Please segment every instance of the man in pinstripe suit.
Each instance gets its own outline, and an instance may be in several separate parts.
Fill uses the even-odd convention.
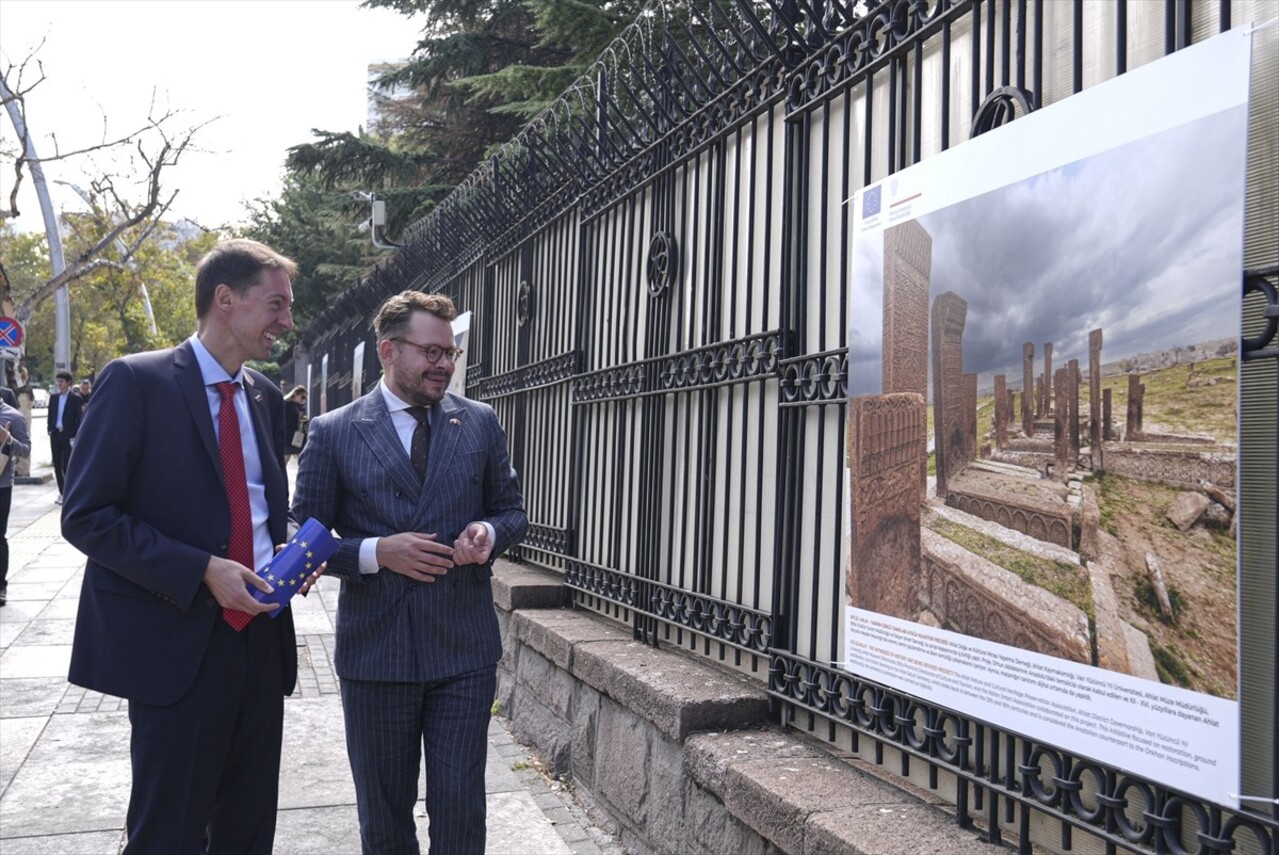
[[[314,419],[300,460],[293,509],[299,520],[313,517],[336,530],[343,540],[327,571],[343,579],[338,610],[335,665],[341,681],[347,743],[356,791],[363,852],[384,855],[419,852],[413,815],[423,749],[427,768],[426,801],[433,854],[483,853],[485,838],[485,761],[487,733],[501,643],[491,596],[491,560],[521,539],[528,523],[502,429],[491,407],[446,392],[457,356],[451,324],[456,312],[448,297],[406,291],[387,300],[373,321],[384,378],[369,394],[334,412]]]

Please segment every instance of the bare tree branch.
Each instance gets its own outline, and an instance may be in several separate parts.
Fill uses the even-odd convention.
[[[157,112],[156,91],[153,87],[146,123],[126,133],[112,137],[108,136],[108,121],[105,111],[102,116],[103,127],[101,141],[67,150],[62,149],[55,130],[48,134],[55,151],[44,156],[30,156],[28,144],[29,127],[26,123],[26,96],[47,79],[43,66],[36,55],[45,41],[41,41],[18,65],[11,64],[0,70],[4,88],[9,94],[0,101],[0,107],[15,101],[23,119],[25,133],[19,134],[19,150],[13,155],[14,182],[10,192],[8,210],[0,210],[0,220],[16,218],[22,214],[18,206],[18,197],[28,164],[38,163],[42,165],[88,156],[98,152],[117,150],[122,146],[137,145],[149,170],[152,164],[143,147],[147,135],[158,134],[167,148],[171,145],[164,127],[178,118],[180,111],[169,109]],[[39,77],[29,85],[24,82],[28,65],[34,62]],[[193,132],[207,126],[207,121],[189,129],[181,148],[185,150]]]
[[[126,145],[133,150],[133,165],[143,178],[145,200],[135,207],[117,185],[118,175],[108,169],[90,181],[87,200],[94,211],[93,221],[97,224],[85,247],[60,273],[41,284],[17,305],[15,315],[25,324],[37,307],[62,287],[102,268],[123,268],[156,229],[176,198],[177,190],[166,195],[161,182],[166,168],[176,165],[191,146],[195,134],[210,122],[189,126],[174,135],[170,127],[180,113],[173,110],[157,111],[154,89],[146,123],[122,136],[108,139],[105,113],[102,142],[66,151],[61,150],[53,133],[54,155],[37,158],[28,143],[29,128],[25,120],[26,96],[46,78],[43,67],[35,56],[38,46],[19,64],[0,68],[0,90],[7,94],[8,110],[16,109],[15,124],[22,120],[21,149],[14,157],[15,185],[11,192],[8,211],[0,211],[0,219],[19,216],[17,204],[18,187],[28,166],[86,156],[92,164],[94,153],[118,151]],[[39,78],[29,85],[23,84],[28,65],[34,62]],[[106,251],[118,241],[124,255],[118,260],[106,258]],[[125,244],[124,236],[137,228],[130,244]]]

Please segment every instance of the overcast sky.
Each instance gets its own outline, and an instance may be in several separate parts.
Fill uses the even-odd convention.
[[[423,23],[383,9],[360,9],[357,0],[0,0],[0,52],[6,65],[20,62],[42,38],[46,42],[39,52],[47,79],[28,97],[27,120],[42,158],[54,151],[48,134],[55,131],[64,150],[100,141],[105,113],[108,134],[121,134],[143,123],[154,91],[158,104],[185,112],[182,124],[190,125],[218,118],[194,138],[201,151],[189,153],[165,181],[167,188],[180,191],[172,211],[207,226],[242,222],[247,200],[277,194],[287,147],[311,140],[311,128],[352,132],[365,123],[367,65],[410,55]],[[28,179],[20,204],[23,214],[13,225],[24,230],[41,230],[44,226]],[[46,164],[46,178],[84,184],[87,176],[72,163]],[[55,207],[85,208],[71,190],[53,184]],[[12,169],[0,167],[0,189],[6,204],[12,185]],[[11,145],[14,131],[6,114],[0,118],[0,134]]]
[[[933,237],[930,299],[952,290],[969,303],[964,338],[964,371],[979,373],[979,388],[990,388],[995,374],[1007,373],[1010,384],[1020,387],[1023,342],[1035,342],[1035,373],[1043,371],[1043,343],[1053,342],[1055,368],[1076,357],[1086,370],[1089,330],[1103,329],[1103,362],[1239,334],[1245,109],[1240,107],[1110,151],[920,217],[918,221]],[[854,320],[850,346],[851,394],[875,394],[882,388],[880,353],[882,334],[882,236],[854,241]]]

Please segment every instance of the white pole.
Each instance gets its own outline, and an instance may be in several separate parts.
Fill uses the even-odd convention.
[[[24,142],[25,154],[42,212],[52,267],[52,278],[60,275],[65,269],[65,260],[57,220],[52,207],[42,167],[24,121],[18,101],[1,76],[0,78],[0,95],[3,99],[18,138]],[[55,371],[70,371],[70,346],[69,342],[70,314],[68,288],[62,285],[57,291],[55,297],[55,342],[54,355]]]

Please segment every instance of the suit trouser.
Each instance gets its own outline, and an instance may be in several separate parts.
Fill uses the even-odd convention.
[[[0,588],[4,588],[7,584],[7,576],[9,568],[9,546],[7,538],[7,526],[11,509],[13,487],[0,487]]]
[[[56,482],[60,493],[63,491],[66,469],[71,453],[71,437],[67,436],[65,432],[55,430],[49,434],[50,440],[52,459]]]
[[[415,855],[420,852],[413,815],[423,751],[426,759],[426,809],[429,822],[430,852],[434,855],[482,855],[485,847],[486,826],[485,779],[487,732],[496,690],[496,665],[433,683],[395,683],[341,679],[341,685],[348,752],[356,788],[362,847],[364,855]]]
[[[174,705],[160,707],[129,701],[133,782],[127,817],[128,842],[124,853],[183,855],[190,853],[271,853],[275,834],[283,708],[279,635],[267,615],[258,615],[239,633],[218,617],[193,687]]]

